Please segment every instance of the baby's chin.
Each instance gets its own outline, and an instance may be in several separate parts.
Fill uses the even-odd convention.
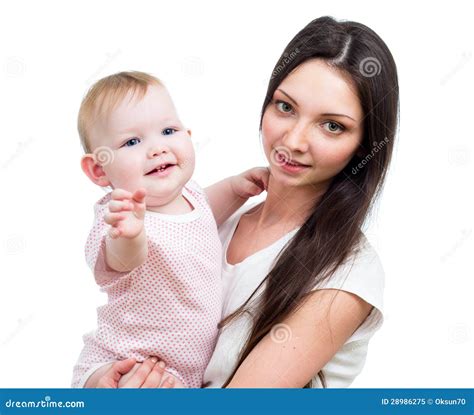
[[[157,189],[152,189],[148,188],[147,191],[146,202],[147,208],[157,208],[165,206],[173,201],[182,194],[183,184],[178,186],[174,186],[170,188],[166,189],[160,189],[158,192]]]

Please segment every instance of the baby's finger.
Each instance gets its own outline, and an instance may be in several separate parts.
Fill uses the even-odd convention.
[[[126,200],[120,201],[122,200],[111,200],[108,205],[109,211],[112,212],[131,211],[133,208],[133,204]]]
[[[132,199],[132,193],[127,191],[126,190],[117,188],[118,189],[114,189],[111,194],[111,199],[114,200],[119,200]]]
[[[265,191],[268,187],[268,185],[270,174],[269,168],[266,168],[265,166],[263,173],[262,171],[261,179],[263,183]]]
[[[121,236],[121,230],[117,228],[111,227],[108,232],[109,236],[113,239],[115,239]]]
[[[252,196],[255,196],[261,194],[264,189],[257,184],[249,183],[246,187],[247,192]]]
[[[269,178],[269,169],[265,167],[261,167],[253,169],[252,174],[252,178],[257,185],[262,185],[265,190],[267,186]]]
[[[112,226],[117,224],[120,221],[125,219],[125,215],[121,213],[110,212],[106,212],[104,216],[104,220],[107,224],[112,225]]]
[[[140,188],[134,193],[132,197],[135,202],[139,203],[143,203],[145,199],[146,195],[146,189],[142,188]]]

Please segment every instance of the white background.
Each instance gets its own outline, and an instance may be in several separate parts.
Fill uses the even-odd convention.
[[[260,109],[274,64],[291,38],[312,19],[324,15],[362,22],[376,31],[390,47],[398,66],[401,96],[401,125],[393,163],[385,191],[367,232],[386,269],[386,323],[372,340],[365,369],[352,386],[357,387],[472,387],[473,351],[473,194],[473,26],[467,3],[414,3],[283,1],[244,2],[162,1],[1,2],[0,11],[0,108],[1,143],[0,160],[0,387],[69,387],[73,365],[82,346],[81,334],[95,327],[95,307],[105,301],[84,261],[83,246],[93,218],[93,204],[104,192],[89,182],[79,167],[81,151],[76,130],[77,111],[84,92],[96,79],[120,70],[140,70],[154,73],[167,84],[185,124],[192,129],[197,153],[196,180],[203,186],[252,166],[265,163],[258,133]]]

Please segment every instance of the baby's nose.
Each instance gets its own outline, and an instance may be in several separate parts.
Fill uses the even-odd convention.
[[[165,154],[167,153],[167,149],[163,147],[155,147],[151,149],[150,149],[148,153],[148,157],[150,158],[154,158],[158,157],[163,154]]]

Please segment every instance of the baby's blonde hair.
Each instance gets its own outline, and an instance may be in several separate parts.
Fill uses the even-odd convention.
[[[79,111],[78,120],[78,130],[82,146],[86,153],[92,153],[88,133],[92,124],[96,121],[98,117],[108,116],[113,109],[122,101],[130,91],[135,98],[135,93],[140,100],[146,93],[148,86],[153,85],[163,85],[159,79],[147,73],[136,71],[130,71],[126,72],[120,72],[103,78],[98,81],[91,87],[82,101]]]

